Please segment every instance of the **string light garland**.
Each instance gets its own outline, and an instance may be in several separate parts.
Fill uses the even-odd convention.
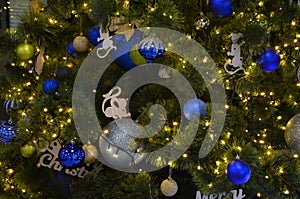
[[[232,99],[232,102],[226,105],[226,109],[230,111],[235,108],[236,103],[238,102],[244,112],[249,112],[249,121],[248,128],[243,130],[243,133],[247,136],[253,136],[248,140],[251,140],[257,148],[262,149],[260,152],[260,160],[262,161],[265,156],[272,157],[276,151],[270,141],[274,129],[266,127],[265,123],[270,122],[261,116],[256,117],[255,107],[253,107],[253,102],[259,98],[264,100],[267,102],[261,108],[267,112],[272,111],[279,108],[281,104],[288,102],[285,99],[277,99],[278,93],[265,88],[259,88],[257,93],[251,91],[250,93],[237,91],[232,83],[233,79],[228,79],[225,79],[226,90],[230,91],[237,92],[238,98]],[[299,45],[300,33],[296,33],[290,41],[275,41],[274,48],[279,54],[281,58],[292,57],[294,63],[298,63],[299,59],[296,55],[288,55],[289,49],[299,50]],[[69,107],[64,105],[60,107],[56,107],[55,113],[59,118],[63,118],[61,122],[56,122],[56,118],[50,118],[51,107],[46,107],[42,109],[47,117],[49,116],[49,125],[56,125],[62,128],[72,123],[72,109]],[[222,154],[220,160],[215,161],[211,169],[205,168],[199,159],[194,170],[203,171],[209,170],[213,171],[212,176],[223,175],[222,167],[228,163],[229,154]],[[22,86],[11,89],[9,95],[12,96],[19,96],[23,94],[26,87],[30,88],[35,86],[36,84],[35,80],[40,81],[39,77],[35,77],[33,70],[28,70],[28,72],[24,73],[24,77],[28,77],[28,74],[34,76],[33,80],[29,80]],[[273,116],[274,122],[272,124],[276,130],[281,129],[283,132],[285,129],[285,125],[284,121],[286,120],[284,113],[275,112]],[[228,147],[231,143],[232,139],[236,136],[237,132],[224,132],[224,136],[219,141],[219,147]],[[254,70],[257,66],[257,63],[247,63],[249,70],[248,69],[242,77],[246,79],[251,78],[251,75],[256,75]],[[29,59],[28,61],[18,62],[10,64],[14,67],[18,67],[27,68],[33,61]],[[288,103],[293,105],[295,109],[299,108],[296,95],[292,93],[289,99]],[[33,93],[20,100],[24,100],[34,103],[35,100],[38,100],[38,94]],[[66,66],[73,69],[77,66],[71,61],[69,61],[69,57],[65,55],[58,59],[68,62]],[[172,132],[178,125],[179,121],[173,121],[170,126],[166,126],[163,130]],[[267,197],[269,193],[264,188],[256,193],[256,197]],[[262,23],[265,17],[264,14],[258,13],[254,20],[258,21]],[[182,154],[182,158],[186,160],[193,160],[193,154],[188,153]],[[236,151],[243,152],[247,150],[242,145],[232,146]],[[297,20],[293,19],[288,26],[292,29],[295,29],[298,25]],[[278,175],[283,175],[286,171],[284,167],[277,167],[276,171]],[[48,22],[51,26],[60,22],[56,18],[50,18]],[[224,28],[216,28],[214,34],[220,35],[224,33]],[[280,191],[287,196],[292,192],[290,188],[285,188]],[[188,69],[187,64],[184,59],[180,59],[182,69]],[[215,181],[207,183],[207,187],[213,189],[215,185]],[[130,8],[130,1],[124,1],[123,8]],[[21,112],[22,117],[26,117],[30,113],[25,110]],[[209,121],[204,120],[203,123],[204,129],[210,125]],[[257,3],[260,8],[265,6],[264,0]],[[50,63],[56,58],[49,56],[46,61]],[[271,179],[272,175],[265,175],[264,179],[267,181]],[[292,158],[299,159],[299,154],[292,154]],[[242,18],[246,13],[242,12],[237,14]],[[42,131],[46,134],[50,134],[49,129]],[[155,11],[156,7],[150,7],[151,12]],[[11,184],[9,189],[17,187],[13,184]],[[300,87],[300,83],[296,83],[294,87]],[[172,136],[166,138],[166,141],[170,141]],[[173,17],[166,13],[165,13],[166,17]],[[26,190],[22,188],[22,192],[26,193]],[[50,135],[57,137],[56,133]],[[84,5],[88,8],[88,3]],[[159,157],[157,161],[162,161]],[[168,46],[172,46],[171,42]],[[190,37],[195,38],[194,35]]]

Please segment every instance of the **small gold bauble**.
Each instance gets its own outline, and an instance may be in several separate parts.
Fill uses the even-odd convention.
[[[73,41],[73,45],[76,51],[79,52],[86,52],[88,50],[89,46],[89,40],[84,36],[77,36]]]
[[[23,156],[27,158],[28,158],[32,157],[35,153],[36,151],[36,147],[29,144],[27,144],[23,146],[20,148],[20,151],[22,155]]]
[[[89,164],[94,163],[98,154],[97,148],[93,145],[89,143],[86,144],[82,146],[82,147],[85,153],[85,157],[84,162],[85,164]]]
[[[161,183],[161,188],[160,186],[162,193],[166,196],[171,197],[175,195],[176,194],[178,190],[178,186],[176,182],[177,181],[175,181],[171,178],[169,176],[169,178],[165,180]]]

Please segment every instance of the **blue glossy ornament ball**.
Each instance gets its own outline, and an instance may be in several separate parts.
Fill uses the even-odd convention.
[[[62,166],[70,168],[71,167],[75,167],[82,163],[83,162],[85,158],[85,154],[83,148],[80,146],[75,144],[75,143],[73,140],[69,143],[71,144],[64,145],[60,150],[58,154],[58,159]]]
[[[232,0],[211,0],[210,7],[211,10],[216,17],[227,17],[231,15],[232,15],[233,11],[232,6]]]
[[[77,54],[75,49],[73,43],[70,43],[67,48],[67,51],[69,55],[75,58],[76,56],[77,58]]]
[[[236,159],[228,164],[226,172],[227,176],[227,177],[233,184],[240,185],[247,183],[251,176],[251,170],[249,166],[246,162],[239,159]]]
[[[200,117],[200,119],[204,118],[206,114],[206,104],[201,100],[196,97],[194,98],[189,100],[184,104],[183,111],[185,117],[189,120],[191,120],[196,117]]]
[[[44,81],[42,88],[43,88],[43,92],[47,94],[52,94],[57,92],[59,88],[59,84],[58,84],[57,80],[53,79],[48,79]]]
[[[277,69],[280,63],[280,57],[274,49],[269,48],[264,51],[263,54],[260,55],[258,59],[258,62],[261,68],[264,72],[271,72]]]
[[[162,56],[165,52],[165,44],[158,38],[154,35],[152,35],[150,36],[145,38],[140,42],[139,47],[139,51],[142,56],[146,59],[148,63],[151,63],[158,58]]]
[[[11,121],[1,121],[0,128],[0,141],[1,141],[6,144],[8,144],[16,138],[18,133],[18,129],[16,125]]]
[[[100,34],[99,27],[97,26],[95,26],[91,28],[88,34],[88,38],[91,44],[95,46],[97,46],[103,41],[98,41],[98,37],[99,39],[101,35]]]
[[[139,29],[135,28],[133,32],[133,35],[127,40],[124,34],[118,34],[114,35],[112,39],[114,44],[117,48],[116,50],[112,50],[110,54],[116,65],[122,69],[127,71],[137,66],[137,64],[133,62],[130,55],[131,53],[132,48],[140,42],[142,38],[143,34]]]

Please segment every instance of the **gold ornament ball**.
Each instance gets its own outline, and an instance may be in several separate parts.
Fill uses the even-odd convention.
[[[86,144],[82,146],[82,147],[85,153],[85,157],[84,162],[85,164],[89,164],[94,163],[98,154],[97,148],[93,145],[89,143]]]
[[[89,46],[89,40],[84,36],[77,36],[73,41],[73,45],[76,51],[79,52],[86,52],[88,50]]]
[[[36,150],[35,146],[29,145],[31,144],[27,144],[25,145],[20,148],[20,152],[22,155],[23,156],[27,158],[29,158],[33,156],[35,154]]]
[[[145,58],[140,54],[138,50],[139,44],[135,45],[134,45],[131,50],[130,53],[130,58],[134,64],[138,66],[141,65],[147,64],[147,62]]]
[[[286,126],[285,134],[285,138],[286,142],[290,148],[294,150],[298,153],[300,154],[300,113],[292,117],[288,122]]]
[[[178,191],[178,187],[177,183],[173,179],[169,178],[165,180],[161,183],[161,187],[160,187],[162,192],[165,196],[170,197],[174,196],[177,192]]]
[[[19,44],[16,49],[16,54],[20,59],[25,60],[30,59],[34,54],[34,49],[32,45],[30,44],[25,43],[23,44]]]

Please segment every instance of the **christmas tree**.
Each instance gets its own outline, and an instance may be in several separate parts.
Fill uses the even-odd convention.
[[[210,198],[268,198],[272,199],[291,198],[300,198],[300,95],[298,91],[300,84],[300,5],[298,1],[264,0],[199,0],[153,0],[149,1],[135,0],[30,0],[23,9],[13,7],[18,1],[0,1],[1,24],[0,28],[0,79],[2,104],[0,128],[0,198],[104,198],[108,199],[159,198],[197,199]]]

